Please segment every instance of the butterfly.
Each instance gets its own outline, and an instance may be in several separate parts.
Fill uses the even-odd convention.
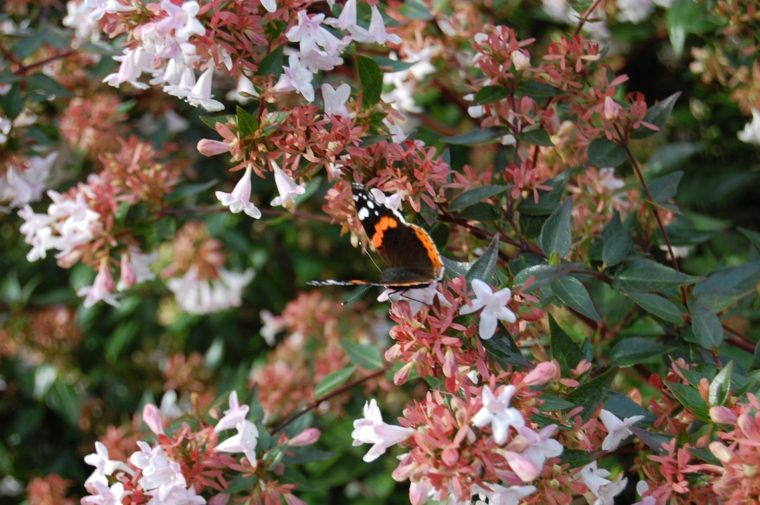
[[[381,286],[396,292],[417,288],[423,288],[441,280],[444,273],[444,265],[438,250],[429,234],[418,225],[407,223],[399,212],[378,202],[363,185],[355,183],[352,187],[352,194],[357,215],[371,243],[387,267],[382,272],[380,282],[375,282],[364,280],[329,280],[308,282],[314,286],[343,286],[358,285]]]

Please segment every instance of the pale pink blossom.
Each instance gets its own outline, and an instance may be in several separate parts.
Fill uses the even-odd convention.
[[[217,433],[225,430],[234,428],[247,417],[249,410],[249,405],[240,405],[236,391],[232,391],[229,396],[229,409],[225,411],[225,415],[219,420],[215,426],[214,431]]]
[[[343,83],[335,89],[330,84],[326,83],[321,87],[324,104],[324,112],[328,115],[337,115],[348,116],[349,114],[346,105],[351,93],[351,88],[347,83]]]
[[[320,439],[321,433],[319,429],[315,428],[308,428],[297,435],[288,441],[288,445],[293,446],[306,446],[311,445],[315,443]]]
[[[617,449],[621,442],[633,434],[629,428],[637,422],[645,418],[643,415],[639,415],[628,417],[622,420],[609,411],[603,409],[599,416],[608,433],[602,444],[602,450],[611,451]]]
[[[553,361],[543,362],[538,364],[524,377],[522,383],[528,386],[536,386],[545,384],[560,377],[560,368],[556,360],[551,360]]]
[[[77,290],[77,295],[85,298],[84,303],[84,307],[90,307],[99,301],[103,301],[115,307],[120,305],[114,293],[115,286],[108,262],[105,260],[100,263],[98,272],[91,286],[86,286]]]
[[[85,482],[85,485],[97,482],[104,484],[108,483],[107,477],[111,476],[117,471],[122,471],[128,473],[132,473],[132,471],[127,465],[120,461],[110,459],[109,452],[106,446],[97,440],[95,443],[95,453],[88,454],[84,458],[85,463],[91,466],[95,467],[95,469]]]
[[[216,140],[208,139],[201,139],[197,144],[197,149],[199,153],[205,156],[209,157],[218,155],[226,152],[230,152],[230,145],[224,142]]]
[[[382,419],[382,415],[375,399],[373,399],[369,402],[366,402],[363,411],[364,417],[353,422],[354,429],[352,433],[353,445],[356,446],[366,443],[373,444],[369,451],[364,455],[363,459],[366,463],[373,461],[386,452],[389,447],[404,441],[412,435],[414,431],[413,429],[384,423]]]
[[[314,89],[312,83],[314,75],[306,66],[304,66],[296,53],[291,53],[289,56],[288,65],[283,67],[283,73],[280,78],[274,89],[278,91],[297,91],[309,102],[314,101]]]
[[[154,434],[163,434],[163,420],[159,408],[152,404],[146,404],[143,409],[142,416],[144,422]]]
[[[395,212],[399,212],[401,210],[401,206],[406,196],[406,191],[398,191],[389,195],[377,188],[371,188],[370,192],[376,202]]]
[[[511,400],[517,389],[513,385],[503,386],[497,398],[487,384],[482,390],[482,408],[472,417],[472,424],[480,429],[490,424],[495,442],[502,446],[508,439],[510,426],[516,429],[524,426],[525,422],[523,417],[519,410],[509,406]]]
[[[614,498],[623,491],[627,482],[627,478],[622,478],[622,475],[614,481],[607,478],[611,475],[609,471],[597,468],[597,461],[593,462],[583,467],[580,472],[581,480],[596,498],[592,505],[614,505]]]
[[[276,162],[271,161],[275,182],[279,195],[271,201],[271,206],[282,206],[289,209],[295,207],[297,197],[305,193],[305,184],[296,184],[292,177],[280,169]]]
[[[231,453],[243,453],[254,468],[256,467],[257,463],[255,452],[258,438],[258,430],[252,422],[244,420],[236,424],[237,434],[225,440],[216,446],[215,450],[220,452]]]
[[[552,438],[557,429],[557,425],[549,425],[537,432],[526,426],[518,427],[518,434],[514,441],[514,444],[524,447],[520,455],[530,461],[533,465],[536,471],[532,474],[519,475],[523,481],[527,482],[531,481],[539,476],[545,463],[548,458],[556,457],[561,455],[564,449],[561,443]]]
[[[232,213],[239,213],[243,211],[249,216],[258,220],[261,216],[260,210],[250,201],[251,189],[251,179],[252,167],[248,165],[243,175],[230,194],[220,191],[214,192],[217,199],[225,206],[229,208]]]
[[[110,487],[105,483],[97,481],[86,485],[87,489],[92,493],[90,496],[83,497],[80,503],[83,505],[122,505],[122,499],[129,495],[125,490],[124,485],[120,482],[116,482]]]
[[[235,307],[239,307],[242,303],[242,295],[244,289],[254,277],[254,272],[250,270],[239,272],[228,271],[223,269],[219,271],[219,278],[215,279],[199,278],[197,269],[193,267],[181,277],[176,277],[168,280],[166,284],[175,297],[181,309],[191,314],[205,314],[222,311]]]
[[[216,112],[224,109],[224,105],[217,100],[213,99],[212,91],[213,67],[209,66],[201,75],[196,83],[185,98],[188,103],[193,106],[199,106],[210,112]]]

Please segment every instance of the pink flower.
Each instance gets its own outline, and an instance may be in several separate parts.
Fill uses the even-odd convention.
[[[613,120],[619,117],[622,108],[614,99],[609,96],[605,96],[604,102],[603,113],[604,118],[608,120]]]
[[[227,439],[216,446],[215,450],[220,452],[233,453],[244,453],[251,465],[255,468],[257,464],[255,449],[257,444],[258,434],[258,430],[252,422],[244,420],[236,425],[237,434]]]
[[[215,433],[233,428],[246,419],[249,411],[249,405],[240,405],[236,391],[232,391],[229,396],[229,409],[225,411],[225,415],[218,421],[214,429]]]
[[[324,104],[324,110],[326,115],[339,115],[348,116],[349,113],[346,107],[346,103],[350,97],[351,89],[347,83],[342,83],[337,89],[332,87],[330,84],[326,83],[321,87]]]
[[[160,411],[155,405],[151,404],[146,404],[143,410],[142,416],[143,420],[148,426],[154,434],[163,434],[163,422]]]
[[[81,288],[77,291],[77,295],[85,297],[84,306],[88,308],[92,306],[99,301],[103,301],[115,307],[120,304],[113,293],[115,287],[112,275],[107,260],[102,260],[98,272],[92,285]]]
[[[215,140],[209,139],[202,139],[197,143],[197,148],[198,152],[207,157],[218,155],[230,151],[230,147],[227,143]]]
[[[82,498],[81,503],[83,505],[122,505],[122,499],[128,495],[125,491],[124,485],[120,482],[116,482],[110,487],[105,483],[97,481],[92,483],[88,486],[88,490],[95,494]]]
[[[540,363],[524,377],[522,383],[528,386],[542,385],[547,383],[560,377],[560,368],[555,359],[551,361]]]
[[[250,163],[246,168],[244,174],[236,185],[231,193],[227,193],[219,191],[215,192],[216,197],[224,206],[228,207],[232,213],[239,213],[243,211],[252,218],[257,219],[261,218],[261,211],[250,201],[251,189],[251,173],[252,169]]]
[[[525,423],[524,419],[520,411],[509,406],[512,397],[516,391],[515,386],[509,385],[503,387],[498,397],[495,396],[487,384],[482,390],[482,408],[472,417],[472,424],[480,429],[490,424],[495,442],[500,445],[504,444],[508,438],[508,432],[510,427],[521,428]]]
[[[627,478],[622,478],[622,474],[617,480],[609,480],[610,472],[604,469],[598,469],[596,460],[582,468],[580,473],[581,479],[593,495],[597,498],[592,505],[614,505],[614,497],[623,491],[627,482]]]
[[[599,416],[608,433],[602,444],[602,450],[611,451],[617,449],[621,442],[633,434],[629,428],[637,422],[645,418],[643,415],[632,416],[621,420],[611,412],[606,410],[602,410]]]
[[[293,446],[306,446],[311,445],[315,443],[320,439],[321,433],[319,429],[315,428],[308,428],[293,438],[288,442],[288,445]]]
[[[85,482],[85,485],[95,483],[108,484],[107,477],[112,475],[117,471],[121,471],[132,474],[132,470],[127,465],[120,461],[110,459],[108,448],[102,443],[96,440],[95,445],[96,452],[89,454],[84,457],[85,463],[96,468]]]
[[[312,84],[314,75],[301,61],[296,53],[289,54],[288,66],[283,66],[283,73],[274,89],[278,91],[297,91],[309,102],[314,101],[314,90]]]
[[[527,480],[516,471],[523,481],[528,482],[539,476],[545,463],[548,458],[560,456],[564,449],[560,442],[551,438],[557,429],[557,425],[549,425],[537,432],[525,426],[520,427],[514,441],[516,445],[527,445],[520,454],[524,458],[531,462],[536,470],[535,474],[525,474],[528,478]],[[510,465],[514,469],[511,462]]]
[[[220,111],[224,109],[224,105],[220,102],[214,99],[211,93],[213,74],[214,70],[213,66],[209,66],[201,75],[198,80],[190,91],[185,97],[186,101],[193,106],[200,106],[206,110],[212,112]]]
[[[280,169],[276,162],[271,161],[274,174],[274,179],[279,195],[271,201],[271,206],[282,206],[290,209],[295,207],[295,198],[305,193],[305,184],[296,184],[292,177]]]
[[[353,422],[354,429],[352,433],[353,445],[357,446],[365,443],[374,444],[362,459],[366,462],[373,461],[386,452],[389,447],[405,440],[411,436],[414,431],[413,429],[389,424],[383,422],[380,410],[374,398],[370,402],[366,402],[363,410],[364,418],[356,420]]]

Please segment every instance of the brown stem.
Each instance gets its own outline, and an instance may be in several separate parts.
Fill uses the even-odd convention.
[[[619,144],[625,151],[627,157],[635,171],[644,191],[647,201],[651,207],[659,229],[665,242],[673,266],[676,271],[680,272],[680,266],[675,256],[669,236],[666,231],[656,206],[656,203],[652,197],[647,184],[645,180],[641,169],[637,161],[633,155],[629,147],[626,136],[620,130],[616,124],[615,129],[619,137]],[[681,286],[680,289],[681,298],[684,305],[687,305],[687,295],[685,287]]]
[[[371,374],[353,381],[316,400],[302,409],[291,414],[286,417],[272,429],[271,434],[274,435],[283,429],[292,422],[309,412],[317,408],[320,404],[344,393],[359,385],[384,374],[388,370],[384,366],[383,368]]]
[[[579,23],[576,28],[573,35],[575,36],[579,35],[584,25],[588,20],[588,19],[593,12],[598,6],[601,2],[601,0],[595,0],[591,6],[582,14],[579,20]]]
[[[35,62],[28,65],[23,65],[18,68],[15,73],[21,75],[25,74],[34,69],[45,65],[51,62],[69,57],[77,52],[75,49],[70,49],[63,52]]]

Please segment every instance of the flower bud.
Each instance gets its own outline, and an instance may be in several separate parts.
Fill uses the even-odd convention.
[[[230,151],[229,145],[223,142],[209,139],[201,139],[197,144],[197,149],[202,155],[210,157]]]
[[[143,410],[142,416],[143,420],[153,433],[158,434],[163,434],[163,422],[160,411],[155,405],[151,404],[146,404]]]
[[[315,428],[308,428],[290,440],[289,443],[290,446],[307,446],[312,444],[318,441],[321,435],[320,429]]]
[[[709,445],[709,449],[714,456],[719,460],[724,463],[729,462],[732,458],[732,453],[726,446],[719,442],[714,442]]]
[[[120,266],[120,279],[118,285],[118,289],[127,289],[132,287],[136,282],[136,275],[134,270],[128,253],[124,253],[121,257]]]
[[[555,360],[544,362],[539,364],[523,378],[523,384],[529,386],[542,385],[556,379],[560,376],[560,368],[558,364]]]
[[[737,420],[737,416],[731,410],[726,407],[720,406],[715,407],[711,407],[709,412],[711,420],[716,423],[727,424],[735,424]]]
[[[604,119],[611,120],[617,119],[622,109],[622,108],[615,100],[608,96],[605,96],[603,112]]]
[[[517,51],[512,52],[511,57],[512,62],[515,67],[517,71],[523,71],[530,67],[530,58],[521,51],[517,50]]]

